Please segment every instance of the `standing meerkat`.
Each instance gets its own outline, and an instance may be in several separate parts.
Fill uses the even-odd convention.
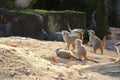
[[[79,58],[82,59],[82,57],[85,59],[93,62],[98,63],[97,61],[90,59],[87,57],[87,51],[85,47],[82,43],[82,40],[78,39],[75,40],[76,48],[76,52]]]
[[[104,52],[104,48],[106,43],[106,37],[105,35],[102,41],[95,35],[95,31],[93,30],[88,30],[89,37],[89,41],[88,44],[91,44],[92,43],[94,51],[96,54],[96,50],[99,49],[100,49],[102,56]]]
[[[69,30],[71,34],[76,35],[77,35],[78,38],[82,40],[83,40],[84,37],[83,37],[85,30],[81,29],[73,29],[73,31],[70,27],[69,23],[67,23],[68,30]]]
[[[68,50],[69,50],[71,44],[74,50],[75,48],[75,40],[79,38],[78,37],[69,33],[70,32],[63,30],[65,31],[62,31],[63,40],[65,41],[67,45],[65,49]]]
[[[117,51],[117,54],[120,55],[120,42],[116,42],[118,43],[115,43],[115,47]]]
[[[82,61],[82,60],[76,57],[71,51],[65,50],[59,48],[57,49],[56,50],[56,55],[59,57],[67,59],[73,59]]]
[[[115,43],[115,47],[117,51],[117,54],[119,58],[118,62],[119,60],[120,62],[120,42],[116,42],[118,43]]]

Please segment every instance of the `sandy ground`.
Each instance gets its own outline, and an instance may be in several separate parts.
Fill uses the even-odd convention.
[[[101,55],[99,49],[96,54],[95,52],[94,54],[92,47],[86,45],[86,48],[88,52],[88,57],[95,60],[99,62],[100,63],[95,63],[87,60],[81,61],[65,59],[60,58],[55,56],[55,50],[58,48],[65,48],[65,44],[66,45],[64,42],[52,41],[43,41],[29,38],[23,37],[1,37],[0,40],[0,80],[120,80],[120,62],[114,62],[119,59],[118,58],[116,51],[114,47],[114,43],[120,40],[119,38],[120,36],[118,35],[117,36],[117,37],[113,39],[109,40],[107,40],[107,43],[104,55]],[[114,34],[112,34],[111,33],[110,38],[113,38],[115,34],[115,33],[119,34],[120,32],[118,29],[114,32],[114,28],[111,28],[114,33]]]

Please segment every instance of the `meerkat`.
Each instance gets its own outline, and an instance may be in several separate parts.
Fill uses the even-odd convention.
[[[104,52],[104,48],[106,43],[106,37],[105,35],[102,41],[95,35],[95,31],[93,30],[88,30],[89,40],[88,44],[92,44],[93,45],[93,49],[96,54],[96,50],[99,49],[100,49],[102,56]]]
[[[115,47],[117,51],[117,54],[120,55],[120,42],[116,42],[118,43],[115,43]]]
[[[65,50],[60,48],[59,48],[57,49],[56,50],[56,55],[59,57],[67,59],[73,59],[82,61],[82,60],[76,57],[72,52],[72,51]]]
[[[85,47],[82,43],[82,40],[78,39],[75,40],[76,48],[76,52],[79,58],[80,59],[85,58],[83,59],[91,61],[97,63],[99,63],[97,61],[90,59],[87,57],[87,51]]]
[[[75,40],[79,38],[78,37],[69,33],[68,31],[63,30],[62,33],[63,39],[66,43],[67,44],[65,49],[68,50],[69,50],[70,46],[71,44],[72,46],[74,51],[75,47]]]
[[[120,60],[120,42],[116,42],[118,43],[115,43],[115,47],[117,51],[117,55],[119,56],[119,62]]]
[[[82,40],[83,40],[84,37],[83,37],[85,30],[81,29],[73,29],[73,31],[70,27],[69,23],[67,23],[68,30],[69,30],[71,34],[76,35],[77,35],[78,38]]]

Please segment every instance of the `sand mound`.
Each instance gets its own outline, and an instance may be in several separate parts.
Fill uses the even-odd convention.
[[[119,70],[120,66],[120,62],[116,62],[116,63],[102,64],[101,64],[87,68],[88,69],[94,72],[101,73],[99,74],[106,75],[115,77],[119,77],[120,79],[120,68]]]
[[[88,46],[86,46],[86,48],[88,52],[88,57],[89,57],[99,62],[100,63],[96,63],[89,61],[85,61],[81,62],[81,61],[65,59],[61,58],[55,56],[55,50],[58,48],[63,48],[65,47],[65,43],[64,42],[50,41],[42,41],[34,39],[22,37],[8,37],[4,38],[0,38],[0,79],[3,80],[45,80],[100,80],[97,76],[102,77],[101,80],[108,80],[112,78],[113,80],[117,80],[117,79],[119,76],[119,66],[117,66],[105,67],[106,71],[105,72],[103,67],[105,66],[100,65],[99,64],[113,63],[115,61],[110,61],[109,58],[113,58],[116,59],[117,57],[114,51],[105,50],[105,54],[103,55],[100,54],[100,51],[97,51],[97,54],[93,53],[92,48]],[[107,74],[111,71],[108,70],[113,70],[115,69],[116,71],[116,79],[113,74]],[[91,68],[87,69],[85,69],[89,67]],[[99,65],[99,66],[96,67],[96,65]],[[114,76],[109,76],[109,75],[113,75]],[[103,71],[102,72],[102,73],[99,72]],[[93,69],[92,67],[93,65]]]

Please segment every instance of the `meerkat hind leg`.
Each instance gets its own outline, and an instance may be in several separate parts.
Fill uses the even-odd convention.
[[[73,50],[72,48],[73,51],[75,48],[75,43],[72,43]]]
[[[103,49],[104,48],[100,48],[101,53],[103,56],[103,51],[104,53]]]
[[[79,59],[82,59],[82,55],[78,55]]]
[[[69,50],[70,46],[70,43],[67,43],[66,48],[64,49]]]
[[[94,49],[94,53],[96,53],[96,49],[97,50],[94,46],[93,51]]]

